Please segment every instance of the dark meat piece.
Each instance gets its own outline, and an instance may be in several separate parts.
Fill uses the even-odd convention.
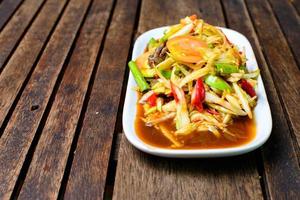
[[[172,95],[160,94],[158,94],[158,98],[159,97],[163,98],[165,103],[167,103],[175,99],[174,98]]]
[[[148,57],[148,62],[150,66],[154,67],[154,65],[156,65],[162,61],[161,57],[160,56],[161,50],[162,52],[163,47],[161,44],[160,46],[156,48],[153,54]]]
[[[161,50],[161,51],[159,55],[159,57],[161,57],[165,58],[166,54],[167,56],[167,52],[168,50],[166,46]]]
[[[167,51],[167,46],[166,48],[165,43],[161,44],[160,46],[156,48],[153,54],[148,57],[148,62],[151,67],[153,67],[161,62],[165,59]]]

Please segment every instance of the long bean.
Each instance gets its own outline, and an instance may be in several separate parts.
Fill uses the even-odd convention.
[[[150,88],[149,84],[146,81],[139,69],[134,61],[130,61],[128,64],[129,67],[132,73],[137,84],[142,92]]]

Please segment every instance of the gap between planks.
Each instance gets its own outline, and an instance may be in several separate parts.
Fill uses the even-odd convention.
[[[46,114],[42,117],[41,123],[37,129],[39,130],[43,127],[42,123],[43,124],[45,120],[45,115],[47,116],[48,109],[49,109],[49,105],[47,105],[46,110]],[[51,63],[54,63],[52,62],[47,62],[47,55],[44,55],[43,60],[42,64],[41,62],[39,68],[35,69],[37,70],[37,69],[41,70],[41,64],[43,65],[44,64],[48,63],[50,66],[51,69]],[[28,153],[26,159],[28,159],[31,157],[30,154],[33,153],[32,150],[33,152],[32,148],[33,150],[35,146],[34,143],[36,142],[33,142],[33,145],[30,146],[29,154]],[[26,171],[27,163],[28,163],[29,166],[30,161],[25,161],[25,166],[19,171]],[[58,22],[60,18],[65,9],[67,4],[65,4],[59,16],[58,20]],[[63,71],[65,69],[63,69],[58,76],[59,76],[58,81],[59,82],[61,75],[62,77]],[[28,108],[23,106],[23,110],[19,111],[24,113]],[[21,173],[21,178],[18,179],[20,184],[21,181],[22,183],[22,176],[25,176],[24,172],[23,175]],[[36,77],[38,81],[40,77],[39,74],[35,74],[35,79]],[[27,96],[28,97],[23,97],[23,105],[25,100],[26,103],[27,102],[29,102],[25,99],[29,97]],[[15,194],[18,190],[18,186],[16,186],[14,190]],[[51,97],[50,96],[50,101],[54,98],[53,93]],[[56,84],[54,87],[54,94],[55,92],[55,87],[57,87],[57,81]],[[37,141],[37,136],[32,140]],[[65,33],[67,31],[71,32],[67,29],[64,29]],[[27,89],[27,95],[31,96],[30,95],[30,91],[29,94]],[[31,97],[34,101],[35,96]],[[57,22],[53,28],[53,30],[55,26],[56,28]],[[37,109],[41,109],[43,108],[37,107]],[[38,111],[34,111],[35,113],[40,111],[36,110]],[[34,133],[30,133],[33,134],[36,132],[34,130]],[[46,49],[48,47],[48,43],[47,45]],[[32,80],[30,81],[34,81],[36,79]],[[26,118],[24,118],[24,119],[26,122]],[[51,55],[52,53],[55,55],[52,51]],[[29,112],[33,112],[31,111],[29,110]],[[73,35],[76,35],[76,31],[75,34]],[[73,27],[76,28],[76,27],[77,26]],[[52,35],[52,34],[53,33],[49,34]],[[69,38],[72,39],[72,37]],[[51,89],[50,93],[52,91]],[[19,115],[16,113],[15,113],[15,114]],[[47,74],[46,76],[48,76]],[[34,82],[30,82],[32,83]],[[47,102],[45,103],[47,104]],[[51,101],[50,103],[51,105]],[[50,104],[50,108],[51,106]],[[3,140],[2,138],[1,140]],[[55,33],[54,34],[55,36]],[[72,42],[71,43],[72,45]],[[50,45],[51,47],[51,44]],[[52,46],[53,48],[53,45]],[[45,62],[46,60],[46,63]],[[62,64],[63,66],[63,63]],[[55,67],[55,64],[54,65]],[[59,71],[58,72],[59,74]],[[30,100],[30,97],[29,98]],[[22,117],[21,118],[22,120]]]
[[[42,0],[38,2],[28,0],[21,4],[18,10],[12,16],[8,24],[1,29],[0,40],[0,52],[1,50],[0,59],[0,75],[9,61],[13,54],[16,50],[22,40],[39,14],[46,2],[46,0]],[[22,23],[19,22],[22,21]]]
[[[265,86],[267,91],[273,118],[277,122],[273,124],[273,130],[270,138],[266,144],[262,148],[263,169],[260,171],[264,173],[263,176],[264,183],[266,186],[266,196],[271,197],[277,196],[281,194],[279,191],[283,191],[288,195],[293,195],[293,193],[297,191],[297,176],[299,179],[299,171],[297,159],[297,156],[293,147],[292,140],[289,136],[291,132],[287,123],[287,119],[282,110],[284,110],[283,105],[281,104],[279,95],[274,87],[273,79],[269,70],[269,67],[266,62],[266,56],[260,46],[261,39],[258,37],[256,27],[254,25],[246,5],[241,1],[223,1],[226,5],[229,18],[233,27],[239,30],[248,37],[252,44],[261,70]],[[242,22],[241,15],[250,20],[245,21],[249,23]],[[294,183],[284,178],[282,177],[290,177]],[[289,193],[285,192],[287,186],[289,189]],[[230,13],[240,13],[235,15]],[[289,169],[285,167],[289,165]]]
[[[24,0],[15,0],[13,1],[6,1],[2,3],[0,2],[0,32],[1,32],[3,28],[8,22],[21,5],[23,1]]]
[[[96,59],[94,67],[88,87],[86,97],[83,103],[83,105],[81,113],[79,119],[78,124],[76,128],[74,137],[70,150],[69,155],[66,166],[58,196],[58,199],[62,199],[64,198],[64,194],[66,189],[69,177],[75,153],[76,153],[76,149],[78,140],[80,133],[81,132],[85,114],[86,113],[91,94],[95,79],[96,73],[98,69],[101,56],[104,48],[104,44],[106,39],[108,30],[111,23],[117,0],[113,0],[112,6],[110,12],[104,32],[103,37],[98,54],[96,58]]]
[[[292,126],[291,127],[293,131],[289,133],[295,135],[291,137],[296,137],[299,146],[300,143],[300,124],[298,123],[299,119],[300,107],[296,105],[300,100],[300,88],[298,83],[300,78],[300,72],[295,59],[294,58],[287,41],[273,12],[271,7],[266,0],[260,3],[252,1],[245,2],[249,12],[257,34],[261,43],[266,60],[270,67],[269,68],[272,73],[271,74],[273,78],[275,87],[279,96],[282,100],[283,110],[287,112],[287,119]],[[277,36],[275,41],[272,36]],[[268,24],[268,27],[263,25],[264,24]],[[280,46],[280,54],[278,49]]]
[[[277,21],[279,27],[280,27],[281,31],[285,37],[286,41],[287,42],[291,52],[297,64],[299,69],[300,69],[300,43],[299,34],[298,36],[300,29],[300,19],[298,13],[289,0],[267,0],[268,3]]]
[[[16,197],[18,196],[22,186],[31,162],[36,146],[37,145],[42,132],[49,114],[57,92],[60,84],[62,80],[67,66],[69,62],[71,56],[76,44],[76,42],[80,33],[80,31],[84,23],[85,19],[87,15],[87,11],[84,17],[81,21],[78,29],[75,35],[74,39],[68,52],[65,60],[59,73],[56,81],[54,85],[53,90],[50,96],[39,124],[32,142],[27,154],[23,165],[21,169],[20,174],[15,185],[13,192],[11,196],[12,197]],[[62,9],[62,13],[64,13],[67,6],[70,1],[69,1],[65,6],[63,10]],[[41,109],[39,106],[37,109]]]
[[[82,28],[66,70],[62,81],[58,90],[49,115],[46,122],[44,129],[34,154],[24,183],[19,195],[20,199],[29,197],[34,198],[42,197],[46,199],[58,198],[61,183],[67,162],[77,125],[82,109],[86,94],[99,50],[103,40],[104,29],[106,25],[109,14],[109,10],[104,8],[111,6],[111,1],[101,2],[97,1],[93,1],[93,5],[90,10]],[[84,8],[88,5],[90,1],[85,3]],[[47,166],[47,170],[42,170],[44,166]],[[75,5],[81,1],[74,1]],[[94,21],[100,18],[103,20]],[[43,159],[42,157],[48,158]]]
[[[101,198],[103,195],[106,176],[108,168],[108,162],[111,157],[111,150],[113,146],[112,140],[114,136],[116,119],[119,110],[120,96],[123,86],[124,76],[128,54],[132,36],[132,31],[134,24],[136,9],[137,1],[131,1],[130,8],[127,8],[129,5],[122,1],[118,1],[113,16],[112,22],[108,31],[108,35],[106,39],[97,74],[87,112],[79,139],[65,196],[67,199],[95,197]],[[112,92],[104,88],[100,91],[100,86],[110,84]],[[118,44],[123,46],[123,50],[110,48]],[[119,58],[117,61],[112,54],[113,52],[119,54]],[[100,166],[100,170],[93,167],[87,168],[86,165]],[[121,24],[129,29],[118,30]],[[94,137],[98,137],[97,141],[89,139]],[[94,177],[95,172],[101,177]],[[122,35],[123,37],[121,41],[118,39]],[[84,186],[79,189],[77,188],[81,185]],[[127,9],[128,13],[122,11]],[[100,123],[100,126],[95,124]]]
[[[137,8],[134,25],[132,32],[132,34],[129,51],[127,58],[126,67],[122,86],[122,90],[119,104],[118,108],[117,119],[115,125],[115,129],[113,137],[111,152],[109,162],[106,182],[105,184],[104,199],[112,199],[115,181],[118,159],[121,141],[123,136],[124,136],[123,129],[122,120],[124,104],[127,87],[129,72],[129,68],[127,67],[127,63],[131,60],[134,43],[138,35],[137,30],[138,32],[138,26],[140,18],[142,2],[142,0],[138,0]]]
[[[37,44],[37,47],[32,51],[36,50],[37,56],[32,55],[30,58],[31,60],[24,65],[26,66],[19,66],[22,61],[20,60],[30,56],[30,55],[24,53],[22,48],[31,48],[28,46],[34,42],[33,35],[38,33],[32,33],[42,24],[40,18],[35,18],[32,23],[30,27],[28,27],[28,32],[24,33],[24,36],[20,42],[21,48],[19,45],[14,52],[15,54],[16,52],[20,55],[16,56],[12,55],[11,59],[6,62],[8,62],[5,66],[4,70],[2,74],[0,74],[0,88],[3,93],[0,93],[0,97],[3,101],[0,112],[2,116],[0,114],[0,139],[7,124],[10,119],[13,112],[21,96],[23,91],[27,84],[38,62],[43,53],[46,46],[63,12],[59,12],[54,18],[52,26],[50,27],[48,32],[42,43]],[[21,78],[20,82],[15,83],[10,89],[5,91],[5,87],[10,87],[6,82],[13,81],[17,81],[11,79],[9,74],[13,73],[11,71],[15,70],[16,66],[19,67],[17,71],[23,71],[23,74],[19,75],[22,77],[16,77],[16,73],[14,78]],[[65,0],[62,6],[57,8],[61,11],[67,6],[69,0]],[[48,7],[41,6],[38,15],[42,11]],[[39,35],[40,38],[45,36]],[[49,7],[51,11],[51,3]],[[8,75],[4,73],[8,71]],[[24,38],[28,35],[28,38]],[[32,52],[33,55],[36,52]],[[9,99],[14,99],[10,101]],[[10,64],[9,66],[6,65]],[[28,67],[29,69],[25,68]]]

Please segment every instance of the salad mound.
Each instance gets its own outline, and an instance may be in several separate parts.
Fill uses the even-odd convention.
[[[146,126],[152,127],[158,130],[172,143],[172,147],[181,147],[185,144],[184,136],[195,135],[204,131],[209,132],[214,135],[216,139],[223,137],[231,139],[238,137],[236,133],[228,129],[229,125],[234,124],[236,119],[244,117],[252,119],[254,115],[252,111],[255,106],[257,101],[257,97],[255,89],[257,86],[257,78],[259,75],[259,69],[252,71],[248,71],[246,67],[246,58],[244,50],[240,49],[229,41],[223,32],[193,15],[180,20],[180,23],[169,27],[161,38],[151,38],[144,53],[135,60],[128,63],[130,69],[138,86],[136,89],[140,95],[138,103],[143,105],[144,115],[142,118]],[[163,125],[167,121],[174,124],[174,129],[170,130]]]

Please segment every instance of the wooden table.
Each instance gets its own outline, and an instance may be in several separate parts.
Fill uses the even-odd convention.
[[[300,73],[299,69],[300,57],[300,27],[299,22],[300,0],[226,0],[220,1],[136,0],[0,0],[0,162],[0,199],[62,199],[196,199],[300,199],[299,145],[300,141]],[[270,138],[262,148],[242,156],[213,159],[167,159],[148,155],[133,148],[122,134],[122,110],[128,75],[127,63],[131,56],[132,47],[136,37],[147,30],[165,25],[177,23],[180,18],[194,13],[212,24],[232,28],[244,34],[250,41],[255,51],[271,108],[273,121],[273,130]]]

